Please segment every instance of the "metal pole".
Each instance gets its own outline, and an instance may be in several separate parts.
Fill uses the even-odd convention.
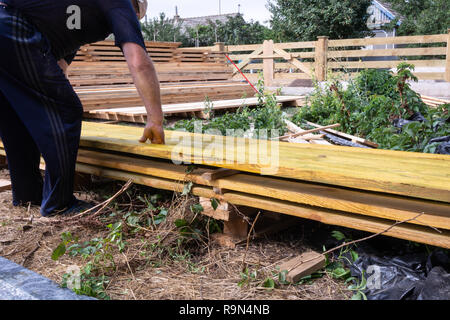
[[[219,15],[221,15],[221,0],[219,0]]]

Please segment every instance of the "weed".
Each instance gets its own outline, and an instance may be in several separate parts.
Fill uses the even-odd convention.
[[[258,273],[256,270],[251,272],[250,272],[248,268],[245,268],[244,271],[240,272],[240,281],[238,282],[238,286],[242,288],[246,287],[250,287],[250,285],[255,282],[261,283],[258,280]]]
[[[366,290],[366,281],[364,271],[362,273],[362,278],[359,283],[356,277],[351,276],[351,271],[347,266],[356,262],[360,257],[354,249],[355,244],[347,246],[340,249],[339,255],[331,261],[327,255],[326,262],[325,272],[329,274],[332,278],[342,280],[347,284],[351,284],[346,289],[353,292],[352,300],[368,300],[363,290]],[[343,233],[339,231],[333,231],[331,235],[339,241],[349,242],[353,240]]]

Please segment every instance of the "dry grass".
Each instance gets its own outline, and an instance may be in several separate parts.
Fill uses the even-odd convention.
[[[207,299],[218,300],[244,300],[248,299],[261,300],[305,300],[348,299],[350,295],[342,281],[337,281],[326,275],[307,284],[297,285],[281,285],[272,290],[260,287],[265,278],[272,276],[280,261],[296,256],[308,249],[297,229],[282,234],[251,241],[247,251],[246,244],[238,245],[234,250],[221,247],[212,242],[207,231],[201,238],[180,242],[180,234],[174,224],[177,219],[203,221],[201,226],[207,226],[207,218],[195,216],[189,208],[198,199],[188,196],[173,196],[161,201],[160,205],[167,208],[169,213],[166,221],[155,227],[127,228],[122,229],[127,244],[123,252],[115,249],[114,256],[115,269],[107,274],[110,278],[106,292],[113,299],[177,300],[181,299],[192,300]],[[59,283],[69,267],[75,265],[81,267],[87,262],[78,256],[72,257],[65,255],[55,262],[51,258],[52,253],[61,241],[61,234],[66,231],[79,238],[80,242],[96,238],[106,238],[110,230],[105,227],[108,223],[120,221],[122,216],[117,212],[124,212],[145,210],[145,205],[141,201],[136,201],[137,197],[156,192],[146,188],[133,187],[129,192],[121,196],[114,207],[104,211],[101,217],[94,219],[84,218],[70,222],[64,217],[50,223],[40,217],[38,208],[14,208],[11,204],[11,192],[0,193],[0,255],[43,275]],[[106,199],[100,195],[107,189],[110,196],[121,187],[117,183],[107,182],[97,186],[94,191],[78,193],[79,198],[100,202]],[[258,272],[256,279],[240,287],[244,256],[249,270]],[[7,172],[4,170],[0,172],[0,178],[6,176]],[[116,215],[111,217],[113,211]]]

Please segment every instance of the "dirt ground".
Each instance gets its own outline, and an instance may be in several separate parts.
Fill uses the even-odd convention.
[[[113,257],[115,268],[108,273],[109,281],[106,287],[106,294],[112,299],[143,300],[177,300],[181,299],[192,300],[204,299],[219,300],[297,300],[337,300],[348,299],[353,294],[348,291],[343,281],[334,279],[325,272],[322,277],[296,285],[277,285],[272,289],[263,288],[262,282],[269,276],[273,276],[280,261],[284,261],[310,249],[304,238],[305,225],[301,223],[285,231],[258,239],[251,240],[247,249],[245,242],[232,249],[222,247],[214,243],[208,235],[199,241],[192,241],[186,244],[180,245],[178,236],[173,233],[173,228],[167,228],[178,216],[179,207],[170,207],[166,221],[157,229],[130,234],[123,230],[126,245],[122,253],[116,250]],[[61,234],[66,231],[79,238],[79,242],[108,236],[109,230],[106,226],[112,215],[113,209],[108,211],[98,219],[85,218],[73,221],[55,218],[51,220],[41,219],[38,207],[12,207],[12,193],[8,191],[0,194],[0,255],[55,281],[61,283],[63,276],[72,265],[83,267],[87,261],[79,256],[72,257],[66,254],[56,261],[51,259],[52,253],[61,242]],[[113,182],[101,182],[91,191],[77,193],[79,198],[97,202],[104,201],[105,196],[102,191],[112,186],[117,190],[121,184]],[[250,273],[256,275],[239,287],[238,283],[243,281],[244,259]],[[135,187],[133,197],[159,191],[146,188]],[[7,178],[8,174],[6,170],[0,170],[0,178]],[[320,224],[309,224],[308,228],[316,227]],[[116,208],[123,206],[118,199]],[[191,197],[188,201],[195,202],[195,198]],[[166,251],[162,246],[172,248]],[[167,231],[161,238],[162,230]],[[155,255],[155,248],[160,250]],[[166,203],[171,204],[170,197]]]

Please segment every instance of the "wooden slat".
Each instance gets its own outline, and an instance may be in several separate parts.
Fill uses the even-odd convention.
[[[329,40],[329,47],[361,46],[375,45],[394,44],[411,44],[438,43],[444,43],[447,41],[445,33],[444,35],[438,35],[409,36],[378,38],[352,39],[338,40]]]
[[[372,68],[395,68],[400,63],[404,61],[417,67],[423,67],[421,66],[430,67],[445,67],[445,60],[396,60],[388,61],[343,61],[329,62],[328,67],[332,69],[337,68],[361,69]]]
[[[134,116],[143,116],[143,121],[146,122],[146,108],[141,106],[139,107],[132,107],[108,109],[94,110],[85,115],[97,119],[110,119],[110,116],[113,112],[120,120],[127,121],[135,119]],[[212,108],[215,110],[237,108],[245,106],[255,106],[259,105],[259,98],[247,98],[245,99],[237,99],[229,100],[211,101]],[[170,114],[186,112],[196,112],[205,110],[205,104],[203,100],[202,102],[177,104],[163,105],[162,107],[164,114]],[[276,97],[277,103],[282,103],[294,101],[301,99],[303,96],[281,96]]]
[[[327,53],[329,58],[352,57],[394,57],[409,56],[413,56],[446,55],[446,47],[430,47],[428,48],[412,48],[390,49],[385,49],[363,50],[337,50],[339,51],[331,50]]]

